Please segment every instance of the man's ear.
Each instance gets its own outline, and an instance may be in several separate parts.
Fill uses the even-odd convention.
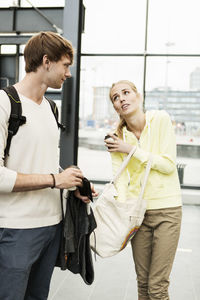
[[[45,54],[43,57],[43,65],[48,71],[49,68],[50,60],[49,60],[47,55]]]

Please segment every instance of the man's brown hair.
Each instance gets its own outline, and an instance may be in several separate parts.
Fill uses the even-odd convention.
[[[74,51],[71,42],[67,40],[59,35],[53,32],[41,32],[38,34],[33,36],[27,43],[25,47],[24,53],[25,65],[25,69],[27,73],[34,72],[36,71],[38,67],[42,64],[43,56],[46,55],[50,61],[56,62],[60,60],[62,56],[64,56],[68,57],[71,61],[71,63],[73,63]]]

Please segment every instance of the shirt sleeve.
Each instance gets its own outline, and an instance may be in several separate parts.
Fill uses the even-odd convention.
[[[0,193],[7,193],[12,191],[16,180],[17,174],[18,173],[14,171],[9,169],[4,166],[4,150],[6,146],[8,131],[8,122],[10,114],[11,109],[10,105],[9,100],[6,94],[3,90],[0,90]]]
[[[172,123],[170,117],[166,112],[162,112],[160,124],[159,136],[158,141],[159,154],[155,154],[151,153],[153,161],[152,165],[152,169],[156,170],[164,174],[169,174],[173,172],[175,170],[176,166],[176,139]],[[138,147],[134,154],[133,153],[133,157],[137,158],[142,164],[147,164],[147,162],[149,158],[150,153]],[[152,132],[151,136],[152,140],[154,138]]]

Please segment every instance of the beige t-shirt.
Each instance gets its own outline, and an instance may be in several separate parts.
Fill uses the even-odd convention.
[[[48,101],[44,98],[40,105],[22,95],[19,95],[22,103],[22,115],[26,116],[26,124],[20,126],[17,134],[13,137],[11,142],[10,153],[4,163],[3,157],[7,139],[8,123],[11,108],[9,99],[4,91],[0,90],[0,227],[13,228],[33,228],[47,226],[57,224],[61,219],[61,208],[59,194],[59,190],[48,188],[36,191],[22,192],[11,192],[15,183],[17,172],[28,174],[41,174],[58,173],[59,163],[59,154],[58,150],[59,136],[59,132],[57,124]]]

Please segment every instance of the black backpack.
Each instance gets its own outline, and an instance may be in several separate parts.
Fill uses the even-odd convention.
[[[3,89],[7,94],[9,98],[11,106],[11,111],[9,121],[8,131],[8,135],[6,147],[4,151],[4,159],[8,154],[9,156],[9,151],[11,143],[12,138],[17,132],[20,126],[21,126],[26,123],[26,117],[22,115],[22,108],[20,99],[18,94],[14,86],[10,86],[3,88]],[[51,107],[51,109],[55,117],[58,127],[64,130],[64,126],[58,122],[58,109],[55,102],[53,100],[46,98],[48,101]]]

